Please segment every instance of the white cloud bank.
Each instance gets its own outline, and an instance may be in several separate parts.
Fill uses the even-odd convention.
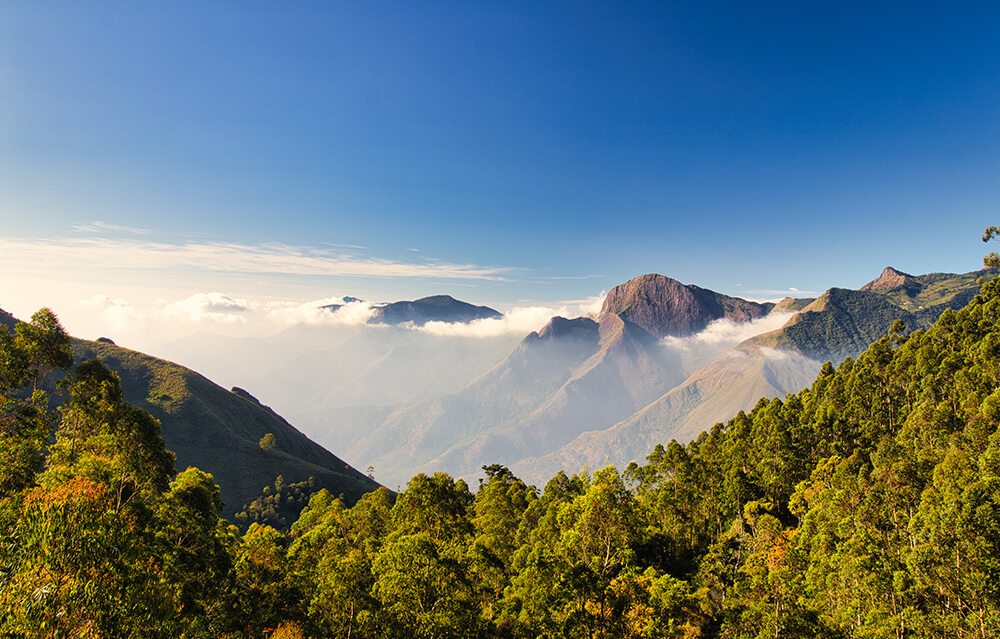
[[[481,319],[466,323],[430,322],[414,329],[437,335],[471,337],[493,337],[512,334],[527,334],[541,329],[553,317],[558,316],[573,318],[584,316],[595,317],[603,304],[605,293],[591,298],[565,302],[556,307],[537,306],[515,307],[506,312],[502,318],[492,319]]]
[[[523,306],[511,308],[500,318],[477,319],[467,323],[452,323],[432,321],[420,326],[405,323],[400,327],[436,335],[470,337],[492,337],[514,334],[525,334],[541,329],[553,316],[576,317],[585,316],[596,317],[606,296],[603,292],[600,296],[579,300],[566,301],[553,306]],[[353,326],[365,325],[371,319],[374,309],[381,304],[336,297],[332,297],[302,304],[277,302],[269,304],[267,314],[270,319],[286,324],[336,325]],[[325,308],[333,305],[340,306],[335,310]]]
[[[235,299],[218,292],[195,294],[183,300],[166,304],[161,308],[164,315],[195,323],[203,322],[236,323],[244,323],[248,320],[248,316],[254,309],[255,305],[243,299]]]
[[[265,336],[292,326],[302,324],[317,326],[365,326],[372,316],[374,309],[383,304],[357,300],[353,298],[332,297],[305,302],[282,300],[252,300],[215,291],[195,294],[179,300],[161,300],[145,307],[120,298],[102,294],[78,301],[77,308],[89,317],[88,325],[92,327],[83,337],[101,335],[133,339],[137,346],[151,342],[158,343],[175,339],[194,330],[206,330],[234,336]],[[401,324],[400,328],[436,335],[475,338],[488,338],[526,334],[540,329],[554,316],[572,317],[589,316],[595,318],[604,300],[604,293],[591,298],[561,302],[555,305],[528,305],[509,308],[501,318],[476,320],[468,323],[429,322],[425,325]],[[385,328],[380,325],[370,325],[372,329]],[[143,333],[157,338],[143,338]]]
[[[366,324],[371,317],[374,305],[368,302],[357,300],[346,300],[342,297],[332,297],[305,303],[291,302],[272,302],[267,305],[267,317],[277,322],[288,325],[300,324],[321,325],[337,325],[354,326]],[[341,307],[335,310],[328,308],[335,305]]]
[[[126,330],[145,324],[148,320],[148,315],[138,310],[126,300],[98,294],[78,302],[79,308],[97,311],[101,323],[114,331]]]
[[[792,312],[774,312],[766,316],[749,322],[740,323],[724,318],[713,321],[702,332],[686,337],[666,337],[661,342],[665,347],[675,350],[687,360],[689,366],[696,366],[709,360],[720,353],[748,339],[764,333],[779,329],[796,313]]]

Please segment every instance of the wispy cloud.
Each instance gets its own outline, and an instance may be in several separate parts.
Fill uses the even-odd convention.
[[[34,239],[0,238],[0,262],[29,263],[52,269],[94,269],[149,270],[194,269],[219,272],[321,276],[350,276],[380,278],[413,278],[504,281],[514,269],[506,267],[497,267],[429,261],[415,262],[360,257],[350,252],[279,244],[255,245],[221,242],[193,242],[177,244],[106,238]]]
[[[526,334],[541,329],[554,315],[559,314],[555,309],[543,307],[523,307],[513,309],[501,318],[493,319],[479,319],[464,323],[429,322],[421,326],[412,327],[416,330],[436,335],[463,337],[495,337],[508,334]]]
[[[107,223],[95,220],[89,223],[74,225],[71,230],[80,233],[127,233],[137,235],[141,235],[150,233],[149,229]]]

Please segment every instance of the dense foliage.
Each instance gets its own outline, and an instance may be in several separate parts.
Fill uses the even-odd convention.
[[[265,486],[261,494],[234,516],[235,523],[244,531],[252,524],[266,525],[282,530],[287,530],[307,505],[311,497],[317,490],[314,479],[288,484],[284,480],[283,476],[279,475],[272,486]],[[345,502],[344,495],[339,495],[340,501]]]
[[[212,477],[192,468],[172,478],[171,458],[158,441],[156,421],[122,403],[114,375],[95,362],[82,363],[72,374],[59,421],[47,411],[45,397],[32,390],[45,370],[66,365],[54,318],[0,339],[3,357],[0,450],[0,634],[7,636],[611,637],[992,637],[1000,635],[1000,281],[994,280],[964,310],[945,312],[935,326],[906,335],[901,323],[855,360],[825,366],[811,387],[783,399],[765,400],[689,443],[658,446],[641,465],[556,476],[539,492],[501,466],[488,466],[477,491],[445,474],[417,475],[397,497],[383,488],[348,508],[325,491],[317,492],[288,531],[252,522],[244,535],[218,518],[221,506]],[[51,446],[46,434],[57,425]]]

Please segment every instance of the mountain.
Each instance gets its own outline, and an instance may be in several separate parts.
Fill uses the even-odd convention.
[[[73,339],[75,361],[99,359],[120,376],[126,401],[148,412],[160,420],[162,436],[167,447],[176,454],[176,468],[182,470],[192,465],[212,474],[220,487],[227,513],[235,513],[252,500],[280,474],[288,484],[314,477],[316,489],[325,488],[335,495],[343,494],[348,503],[353,503],[362,495],[378,488],[378,484],[305,436],[272,410],[241,389],[225,390],[194,371],[170,362],[116,346],[108,341],[90,341]],[[265,452],[258,443],[266,433],[272,433],[277,443],[274,449]]]
[[[333,303],[319,306],[320,309],[326,310],[331,312],[335,312],[348,304],[357,303],[361,303],[364,301],[356,297],[344,296],[339,303]]]
[[[912,276],[888,266],[879,277],[857,290],[832,288],[808,305],[784,327],[778,331],[755,338],[754,344],[794,351],[817,360],[830,360],[836,363],[848,357],[856,357],[874,341],[886,334],[895,320],[902,320],[909,330],[930,327],[945,309],[963,308],[979,291],[978,278],[995,276],[998,270],[988,269],[959,275],[944,273]]]
[[[565,370],[561,377],[566,380],[548,396],[537,396],[534,403],[504,422],[494,425],[475,436],[455,441],[441,454],[419,469],[443,468],[458,475],[469,476],[477,473],[485,460],[497,460],[512,467],[521,459],[557,449],[587,431],[604,428],[623,419],[684,379],[680,358],[641,328],[613,316],[601,324],[601,340],[595,353],[574,368]]]
[[[897,270],[890,266],[885,268],[880,276],[874,280],[862,286],[859,290],[869,292],[888,293],[901,290],[909,297],[912,297],[922,289],[922,285],[911,275]]]
[[[724,295],[692,285],[685,285],[676,280],[657,274],[646,274],[615,287],[608,293],[598,319],[603,322],[613,315],[642,328],[655,337],[684,336],[703,330],[711,321],[726,318],[738,322],[744,322],[767,315],[775,304],[763,304]]]
[[[751,338],[722,353],[695,371],[684,381],[627,418],[607,428],[584,433],[555,451],[516,461],[510,467],[521,476],[532,481],[549,476],[561,468],[572,472],[586,464],[596,468],[610,462],[622,467],[630,461],[643,459],[655,445],[674,439],[685,443],[727,416],[752,407],[761,398],[781,397],[797,392],[813,380],[827,359],[837,364],[848,357],[856,357],[872,343],[886,334],[896,318],[904,321],[910,330],[930,327],[945,309],[963,308],[979,291],[978,279],[996,274],[989,270],[963,274],[936,274],[913,276],[889,267],[876,279],[857,290],[833,288],[814,300],[782,299],[771,312],[799,310],[782,328]]]
[[[663,338],[686,337],[718,320],[739,324],[767,316],[774,306],[733,298],[652,273],[623,283],[610,291],[596,322],[586,318],[553,318],[540,332],[529,334],[509,356],[461,390],[430,401],[404,405],[384,416],[369,414],[374,420],[363,427],[346,423],[341,432],[365,431],[361,438],[342,449],[349,458],[374,465],[388,484],[403,484],[414,472],[443,470],[456,475],[473,476],[484,463],[499,462],[512,465],[521,460],[556,450],[589,431],[606,429],[632,415],[684,381],[691,371],[686,354],[664,345]]]
[[[433,321],[451,323],[465,323],[480,319],[499,319],[504,316],[494,309],[484,306],[475,306],[446,295],[437,295],[416,300],[395,302],[373,308],[369,323],[395,325],[409,322],[419,326]]]

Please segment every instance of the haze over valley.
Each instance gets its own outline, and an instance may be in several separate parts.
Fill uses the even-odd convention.
[[[944,308],[962,307],[976,290],[976,274],[914,277],[889,268],[859,290],[833,289],[820,296],[760,303],[722,295],[659,275],[641,276],[611,289],[598,311],[572,318],[553,316],[537,330],[522,334],[482,329],[485,323],[503,322],[505,317],[486,306],[475,309],[477,316],[461,315],[475,308],[452,298],[432,297],[436,311],[412,311],[424,304],[372,304],[357,299],[319,305],[325,322],[296,325],[267,338],[234,338],[202,333],[162,346],[155,354],[204,372],[223,385],[245,388],[317,442],[358,468],[373,468],[376,479],[391,488],[402,487],[415,473],[444,471],[472,482],[485,464],[505,464],[527,480],[540,484],[560,470],[570,473],[611,463],[621,467],[644,458],[653,445],[675,438],[684,443],[741,410],[749,410],[762,397],[782,397],[810,384],[825,361],[855,356],[886,331],[892,318],[905,317],[912,328],[929,325]],[[410,309],[410,316],[395,316],[379,310]]]

